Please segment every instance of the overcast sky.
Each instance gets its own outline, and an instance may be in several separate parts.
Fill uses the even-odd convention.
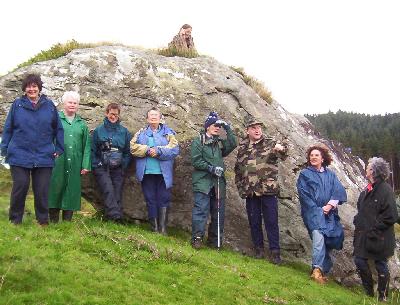
[[[0,74],[4,74],[42,50],[47,49],[56,43],[74,39],[80,42],[91,42],[108,41],[151,48],[166,46],[184,22],[193,25],[193,35],[197,49],[202,54],[209,55],[226,64],[243,67],[250,74],[263,81],[278,102],[289,111],[296,113],[322,113],[340,110],[376,114],[399,112],[400,96],[400,0],[386,0],[302,0],[192,1],[145,1],[121,0],[105,1],[101,0],[31,1],[6,0],[1,3],[0,19],[1,39]]]

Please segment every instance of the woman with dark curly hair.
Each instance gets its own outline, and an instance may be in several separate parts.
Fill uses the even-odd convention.
[[[38,223],[43,226],[48,225],[48,193],[51,174],[55,163],[55,158],[62,154],[64,150],[64,131],[56,108],[52,100],[43,94],[40,94],[42,89],[42,82],[40,76],[36,74],[28,74],[22,82],[22,90],[25,94],[13,101],[4,126],[1,147],[1,155],[6,157],[6,161],[11,167],[11,173],[13,184],[10,200],[9,219],[13,224],[21,224],[23,217],[26,197],[29,187],[31,177],[34,196],[35,213]]]
[[[317,144],[308,148],[307,153],[307,167],[301,171],[297,182],[297,186],[301,208],[301,214],[305,225],[312,240],[312,267],[311,278],[320,284],[324,284],[327,280],[325,274],[329,272],[332,266],[332,261],[330,255],[331,249],[341,249],[343,245],[344,235],[343,229],[338,214],[338,205],[347,201],[347,196],[344,188],[333,171],[327,168],[332,163],[332,157],[327,147],[322,144]]]
[[[354,260],[364,288],[367,295],[374,296],[372,275],[368,263],[368,259],[373,259],[378,276],[378,297],[380,301],[386,301],[390,275],[386,260],[394,254],[395,242],[394,225],[398,220],[398,215],[395,202],[394,194],[390,185],[385,182],[389,176],[390,172],[388,163],[382,158],[373,157],[369,161],[366,171],[366,177],[369,182],[367,186],[361,193],[358,200],[357,207],[358,212],[353,221],[355,226],[354,239]]]

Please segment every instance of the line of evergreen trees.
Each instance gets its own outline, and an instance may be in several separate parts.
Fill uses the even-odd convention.
[[[390,163],[393,171],[393,182],[396,190],[400,190],[400,170],[399,166],[400,154],[400,113],[380,115],[369,115],[350,112],[345,112],[340,110],[335,113],[331,112],[324,114],[307,114],[305,115],[320,133],[324,137],[341,142],[346,147],[351,150],[354,155],[358,155],[363,161],[367,163],[368,159],[373,156],[382,157]]]

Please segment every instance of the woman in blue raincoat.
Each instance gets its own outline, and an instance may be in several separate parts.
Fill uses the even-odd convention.
[[[338,206],[347,200],[346,192],[344,188],[333,171],[327,168],[332,163],[332,158],[327,147],[322,144],[317,144],[308,148],[307,153],[307,167],[301,171],[297,182],[297,186],[301,208],[301,214],[305,225],[312,240],[313,251],[312,252],[312,269],[311,278],[321,284],[325,283],[327,279],[324,275],[329,272],[332,266],[332,261],[329,253],[333,249],[341,249],[343,244],[344,236],[343,230],[338,213]]]

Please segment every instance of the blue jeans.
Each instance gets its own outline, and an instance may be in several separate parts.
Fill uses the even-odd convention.
[[[213,246],[217,246],[218,228],[218,203],[215,192],[213,187],[208,194],[203,193],[199,192],[194,192],[194,206],[192,210],[192,239],[199,237],[203,238],[205,234],[205,228],[208,218],[209,212],[211,216],[211,221],[208,228],[208,243],[212,244]],[[219,201],[219,212],[220,240],[222,244],[223,231],[224,225],[224,212],[225,206],[224,201],[226,200],[222,197]]]
[[[312,233],[312,248],[313,246],[312,255],[312,269],[317,268],[321,269],[323,273],[328,273],[332,267],[333,264],[331,259],[330,254],[331,249],[327,248],[325,244],[325,239],[323,234],[318,230],[313,230]]]

